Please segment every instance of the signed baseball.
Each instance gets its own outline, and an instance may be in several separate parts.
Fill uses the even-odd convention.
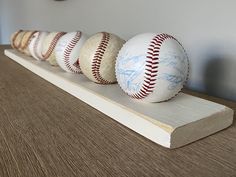
[[[79,57],[80,59],[80,66],[83,73],[86,76],[91,80],[96,83],[103,84],[109,84],[114,83],[116,82],[115,71],[115,61],[118,53],[120,49],[123,45],[125,41],[119,37],[113,34],[105,32],[101,32],[94,35],[87,40],[81,49]]]
[[[43,41],[42,53],[43,59],[49,61],[50,64],[54,66],[58,66],[57,61],[56,63],[55,50],[54,51],[56,44],[60,38],[61,37],[66,33],[64,32],[50,32],[45,38]]]
[[[132,38],[123,46],[118,55],[116,63],[116,75],[118,83],[122,89],[126,93],[133,98],[139,99],[148,102],[160,102],[169,100],[180,92],[188,76],[189,64],[188,58],[186,53],[184,49],[180,43],[173,37],[167,34],[144,33],[136,36]]]
[[[70,32],[62,36],[58,41],[55,48],[55,52],[56,60],[59,66],[64,70],[68,72],[77,73],[81,73],[80,67],[79,64],[79,56],[80,50],[82,46],[87,39],[87,36],[83,33],[79,31],[75,32]]]
[[[43,60],[42,52],[43,42],[43,41],[45,38],[49,33],[50,32],[41,31],[37,31],[39,32],[34,33],[29,44],[29,51],[32,57],[38,60]]]

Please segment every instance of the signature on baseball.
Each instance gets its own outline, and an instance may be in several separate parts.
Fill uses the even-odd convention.
[[[125,90],[127,90],[132,93],[134,92],[138,92],[141,88],[145,69],[145,61],[144,59],[145,55],[139,55],[137,56],[122,56],[117,64],[117,73],[120,78],[121,83],[120,83]]]
[[[159,59],[159,64],[160,66],[164,66],[167,72],[162,72],[158,74],[158,79],[167,81],[168,83],[169,81],[168,89],[171,90],[172,90],[179,86],[179,84],[183,83],[185,80],[185,73],[188,69],[187,59],[185,55],[180,56],[172,52],[168,52]],[[169,68],[170,69],[174,72],[168,73],[168,72]]]

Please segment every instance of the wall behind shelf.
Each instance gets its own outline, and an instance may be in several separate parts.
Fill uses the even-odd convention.
[[[2,21],[1,23],[2,19],[2,10],[3,6],[2,3],[3,5],[2,1],[4,0],[0,0],[0,44],[2,44],[2,31],[1,33],[2,29]]]
[[[190,0],[181,0],[177,1],[169,0],[118,0],[101,0],[97,1],[91,0],[69,0],[58,2],[51,0],[23,0],[19,1],[11,0],[0,0],[0,15],[2,20],[0,22],[0,43],[9,43],[10,34],[18,29],[36,29],[56,31],[71,31],[79,29],[90,35],[99,31],[107,31],[115,33],[126,39],[128,39],[136,34],[144,32],[165,32],[176,36],[184,45],[189,55],[191,62],[191,73],[188,87],[193,89],[229,99],[236,100],[236,32],[235,11],[236,1],[232,0],[227,0],[227,2],[211,0],[202,0],[198,1]]]

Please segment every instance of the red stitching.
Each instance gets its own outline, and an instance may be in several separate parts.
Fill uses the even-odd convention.
[[[109,39],[110,41],[110,34],[106,32],[102,32],[102,39],[95,53],[92,63],[92,73],[94,77],[98,82],[96,83],[105,84],[109,84],[114,83],[103,78],[102,77],[100,74],[100,65],[104,54],[108,45]]]
[[[68,70],[72,71],[72,72],[80,74],[81,73],[82,73],[80,69],[79,61],[77,58],[77,60],[73,65],[75,68],[76,66],[76,70],[74,67],[73,69],[69,62],[70,58],[70,56],[71,52],[80,39],[81,37],[81,32],[76,32],[75,36],[74,37],[65,49],[64,54],[64,62]]]
[[[60,32],[58,33],[57,33],[55,37],[53,39],[48,49],[45,54],[42,54],[44,60],[48,59],[48,58],[51,54],[56,45],[57,41],[61,38],[60,37],[67,33],[63,32]]]
[[[146,60],[144,79],[144,83],[142,84],[141,88],[138,93],[132,94],[131,97],[138,99],[142,99],[146,97],[151,93],[153,92],[155,87],[156,81],[156,77],[158,74],[159,54],[161,46],[166,39],[173,38],[172,36],[165,34],[158,34],[152,39],[149,45],[146,56],[147,59]]]
[[[17,49],[21,52],[23,52],[23,40],[25,36],[29,31],[24,31],[24,32],[21,38],[19,44],[19,48]]]
[[[141,99],[145,98],[146,97],[151,93],[154,91],[156,82],[156,77],[158,74],[159,54],[161,46],[166,39],[173,39],[181,46],[184,51],[184,52],[187,57],[187,54],[181,43],[176,39],[172,36],[163,33],[163,34],[156,35],[151,41],[149,46],[148,49],[146,58],[147,58],[146,62],[147,64],[146,65],[144,78],[145,78],[144,82],[139,92],[131,95],[132,98]],[[172,97],[163,101],[167,101],[178,95],[178,94],[182,89],[184,87],[182,87],[179,92],[177,93]],[[189,61],[188,64],[188,72],[187,77],[185,82],[187,82],[189,75]]]
[[[27,31],[22,30],[21,33],[18,34],[17,38],[16,38],[15,43],[17,40],[18,39],[19,41],[18,41],[18,45],[16,45],[17,48],[16,49],[20,52],[21,52],[21,42],[23,38]],[[19,36],[21,34],[21,36]],[[20,38],[19,37],[20,37]],[[18,38],[19,38],[19,39]]]
[[[27,31],[24,35],[22,39],[24,39],[25,35],[27,35],[27,33],[30,33],[30,35],[25,37],[28,37],[26,39],[28,40],[25,41],[25,45],[21,45],[23,46],[21,48],[23,52],[27,47],[29,43],[30,42],[32,37],[34,34],[35,33],[38,31]],[[23,41],[22,40],[22,42],[23,42]]]

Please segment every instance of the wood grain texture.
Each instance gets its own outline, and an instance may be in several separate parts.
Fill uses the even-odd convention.
[[[3,50],[9,46],[1,46],[0,51],[0,177],[8,176],[33,177],[41,176],[52,177],[56,176],[60,177],[87,176],[205,176],[215,176],[219,177],[224,176],[236,176],[236,126],[235,121],[231,127],[213,135],[181,148],[170,150],[162,147],[150,141],[116,122],[103,114],[37,76],[6,57],[3,54]],[[205,98],[228,106],[236,110],[236,103],[196,93],[197,92],[185,91],[191,94]]]

